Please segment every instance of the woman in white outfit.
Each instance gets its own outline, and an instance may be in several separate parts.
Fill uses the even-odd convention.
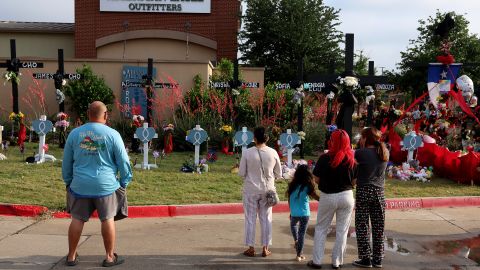
[[[318,185],[320,192],[320,199],[318,205],[317,223],[315,227],[313,258],[307,265],[312,268],[319,269],[321,265],[324,255],[325,244],[328,231],[335,214],[336,217],[336,239],[334,247],[332,251],[332,268],[337,269],[343,266],[343,258],[346,247],[347,236],[354,206],[354,199],[352,190],[354,186],[356,167],[353,150],[351,148],[349,135],[343,130],[337,130],[332,133],[328,142],[328,153],[321,155],[313,171],[314,178]]]
[[[254,137],[255,147],[252,147],[243,152],[240,163],[239,174],[244,180],[243,189],[243,202],[245,218],[245,244],[248,248],[243,254],[250,257],[255,257],[255,238],[256,218],[258,213],[261,228],[262,256],[265,257],[271,254],[269,247],[272,242],[272,207],[266,207],[265,194],[267,190],[275,189],[274,182],[276,178],[281,178],[281,166],[279,157],[277,152],[266,145],[268,138],[263,127],[257,127],[254,131]]]

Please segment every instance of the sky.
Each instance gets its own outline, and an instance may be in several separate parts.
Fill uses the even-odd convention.
[[[340,24],[339,30],[345,33],[355,33],[355,50],[362,50],[365,55],[374,61],[378,74],[382,69],[391,70],[396,68],[396,64],[400,62],[400,51],[406,51],[410,39],[417,39],[418,33],[419,19],[427,20],[429,16],[434,16],[437,9],[443,12],[453,11],[458,14],[463,14],[470,23],[469,28],[470,33],[480,34],[480,1],[467,0],[338,0],[324,0],[325,4],[340,10],[339,17]],[[49,22],[74,22],[74,0],[3,0],[0,12],[0,21],[26,21]]]

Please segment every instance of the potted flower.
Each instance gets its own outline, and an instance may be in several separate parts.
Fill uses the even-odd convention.
[[[167,154],[171,153],[173,150],[173,135],[174,125],[170,123],[171,124],[165,125],[163,128],[164,133],[165,131],[164,142],[164,153]]]
[[[230,133],[231,133],[233,129],[232,126],[228,125],[223,125],[220,129],[220,131],[223,131],[223,139],[221,145],[221,152],[228,155],[232,155],[233,153],[229,151],[230,145]]]
[[[58,128],[60,134],[59,139],[59,146],[60,148],[64,148],[66,140],[66,131],[70,124],[68,120],[68,114],[67,114],[63,112],[59,112],[56,117],[57,117],[57,121],[55,123],[55,127]]]

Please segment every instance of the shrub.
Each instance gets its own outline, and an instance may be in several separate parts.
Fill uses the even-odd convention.
[[[65,94],[69,97],[72,111],[84,122],[86,121],[87,117],[86,112],[90,103],[94,101],[101,101],[106,104],[109,109],[110,110],[115,98],[111,89],[105,82],[105,80],[94,74],[92,68],[88,65],[84,64],[82,68],[75,71],[81,75],[81,80],[70,80],[65,88]]]

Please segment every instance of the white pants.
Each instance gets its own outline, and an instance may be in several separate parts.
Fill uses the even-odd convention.
[[[256,222],[257,212],[259,218],[261,229],[261,242],[263,246],[267,246],[271,245],[272,241],[272,207],[265,206],[265,201],[264,196],[260,194],[254,195],[243,194],[243,202],[245,218],[245,246],[255,246],[255,238]]]
[[[313,262],[316,264],[321,264],[323,259],[326,239],[329,228],[333,219],[334,213],[336,216],[336,239],[334,247],[332,251],[332,264],[337,266],[343,264],[343,256],[346,249],[346,244],[348,231],[351,221],[352,213],[354,206],[354,199],[352,190],[329,194],[321,192],[318,206],[317,223],[315,227],[314,245],[313,254]]]

